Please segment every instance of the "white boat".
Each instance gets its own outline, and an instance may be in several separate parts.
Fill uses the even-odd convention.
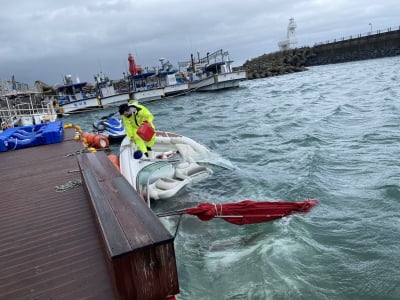
[[[247,78],[246,75],[246,71],[241,70],[237,71],[233,71],[231,64],[233,62],[229,58],[229,53],[222,50],[219,50],[211,54],[207,54],[207,56],[201,59],[198,54],[198,59],[196,62],[192,53],[190,61],[182,62],[179,63],[180,69],[184,68],[189,77],[189,89],[196,91],[212,91],[230,88],[239,87],[239,83]]]
[[[158,78],[159,84],[164,90],[164,97],[168,97],[182,95],[186,94],[190,91],[189,88],[189,82],[188,77],[185,76],[172,66],[172,64],[168,61],[164,62],[165,58],[160,58],[161,65],[161,69],[158,70],[155,76]]]
[[[110,80],[102,73],[95,77],[99,99],[99,101],[103,107],[118,106],[119,104],[126,103],[130,100],[136,100],[141,102],[152,101],[162,99],[165,95],[163,87],[161,87],[157,79],[154,79],[155,72],[143,72],[141,66],[137,65],[132,55],[128,54],[129,68],[129,74],[122,79],[118,81],[119,83],[124,82],[124,89],[119,89],[115,87],[116,82]]]
[[[107,77],[102,72],[95,77],[95,82],[97,89],[98,98],[100,103],[104,108],[109,107],[114,107],[124,103],[127,103],[129,99],[129,84],[128,79],[124,78],[119,80],[111,80]]]
[[[168,97],[182,95],[187,94],[189,91],[189,82],[182,81],[178,81],[177,79],[176,72],[162,71],[157,75],[160,79],[160,83],[164,90],[164,97]]]
[[[141,102],[146,102],[150,101],[159,100],[165,96],[163,86],[162,88],[154,78],[155,72],[146,72],[129,76],[130,82],[130,90],[132,99]]]
[[[131,94],[131,100],[136,100],[140,102],[152,101],[161,99],[164,95],[164,89],[160,86],[158,81],[154,77],[155,72],[150,72],[148,71],[144,72],[141,66],[136,64],[133,57],[130,53],[128,56],[129,66],[129,71],[130,75],[128,76],[129,80],[129,91]]]
[[[50,99],[40,100],[34,99],[35,95],[39,95],[39,93],[32,91],[15,91],[13,92],[6,93],[0,96],[0,120],[1,126],[0,130],[16,127],[35,125],[55,121],[57,118],[57,114]]]
[[[148,78],[154,75],[154,72],[148,72],[150,73],[145,73],[133,75],[128,76],[127,83],[130,87],[124,91],[116,90],[112,81],[103,81],[97,82],[99,98],[99,101],[103,107],[114,107],[124,103],[128,103],[129,100],[136,100],[142,102],[158,100],[164,97],[164,90],[158,86],[151,83]]]
[[[151,159],[144,156],[139,159],[134,159],[134,153],[137,149],[135,144],[126,137],[121,144],[119,158],[119,162],[121,173],[136,190],[141,195],[147,199],[148,204],[150,204],[150,199],[162,199],[172,197],[189,184],[206,178],[212,175],[213,171],[208,167],[200,165],[201,162],[209,162],[213,154],[208,148],[187,137],[169,132],[157,131],[155,144],[152,147]]]
[[[59,114],[65,114],[78,113],[103,108],[97,97],[96,93],[86,93],[83,88],[87,86],[87,82],[79,82],[73,83],[70,74],[66,78],[66,84],[57,87],[57,98],[59,109]]]

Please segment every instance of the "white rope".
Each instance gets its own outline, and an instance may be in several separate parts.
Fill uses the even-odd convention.
[[[15,150],[17,147],[17,143],[18,139],[16,137],[15,140],[15,145],[13,149],[11,150]]]
[[[217,204],[213,203],[215,211],[215,216],[222,216],[222,204],[218,204],[220,205],[220,210],[218,213],[218,209]]]
[[[213,203],[215,211],[215,217],[220,218],[242,218],[245,216],[237,215],[223,215],[222,212],[222,204],[217,204]],[[218,209],[217,205],[220,205],[220,210],[218,213]]]

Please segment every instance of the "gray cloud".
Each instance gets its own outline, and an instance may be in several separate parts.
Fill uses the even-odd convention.
[[[116,79],[122,77],[122,72],[127,72],[128,64],[127,57],[129,52],[133,54],[137,63],[145,67],[151,67],[159,64],[159,58],[163,57],[175,65],[180,61],[190,60],[190,54],[199,51],[201,55],[221,49],[228,50],[236,65],[241,65],[248,59],[279,50],[277,43],[285,38],[289,18],[293,16],[297,24],[296,34],[299,46],[311,46],[316,43],[369,32],[372,23],[373,31],[379,29],[384,30],[389,27],[398,28],[399,7],[397,1],[384,0],[379,3],[372,1],[329,1],[323,0],[301,1],[249,0],[245,1],[225,0],[212,1],[168,0],[137,1],[121,0],[53,1],[47,0],[25,1],[15,0],[2,7],[0,14],[0,79],[10,79],[13,74],[17,81],[32,83],[38,79],[50,84],[61,83],[63,75],[70,74],[74,77],[79,76],[81,81],[93,81],[93,75],[102,71],[111,78]]]

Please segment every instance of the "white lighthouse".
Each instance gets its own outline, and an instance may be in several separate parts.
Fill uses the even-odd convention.
[[[295,30],[297,26],[295,22],[293,17],[289,19],[289,23],[287,29],[287,33],[286,40],[284,40],[278,43],[279,48],[281,51],[285,50],[292,49],[296,48],[297,44],[297,40],[295,34]]]

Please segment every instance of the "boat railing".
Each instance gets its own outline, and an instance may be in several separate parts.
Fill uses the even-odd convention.
[[[0,108],[0,113],[1,125],[2,129],[14,127],[19,126],[18,122],[23,118],[32,118],[32,122],[43,122],[54,121],[57,119],[57,115],[51,102],[46,103],[42,103],[39,105],[34,106],[28,103],[21,103],[13,105],[9,107],[4,107]]]

